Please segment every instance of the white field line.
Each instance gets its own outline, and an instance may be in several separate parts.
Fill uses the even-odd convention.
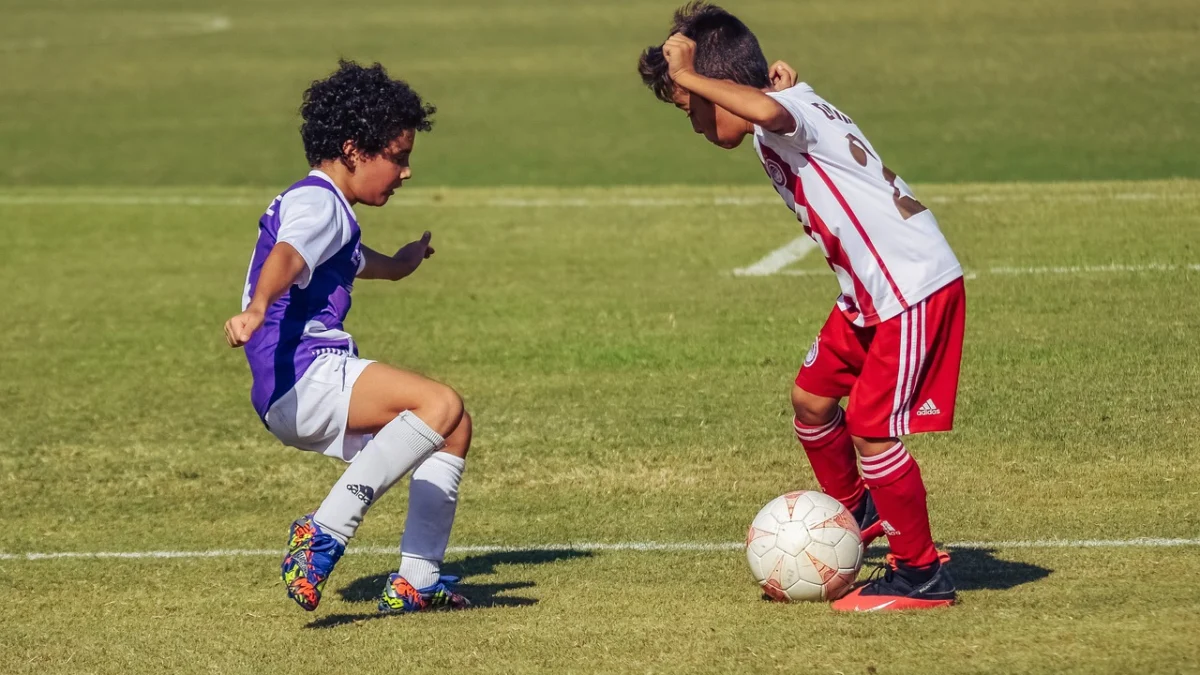
[[[166,19],[158,26],[127,26],[117,29],[99,29],[87,37],[70,41],[60,37],[51,38],[39,36],[18,40],[0,41],[0,53],[34,50],[43,50],[58,45],[102,44],[113,42],[125,42],[132,39],[152,39],[161,37],[203,35],[228,31],[233,24],[228,17],[220,15],[211,16],[189,15],[178,16],[162,15]]]
[[[769,276],[777,273],[787,266],[802,259],[812,250],[817,247],[815,241],[807,236],[802,236],[771,252],[757,262],[747,267],[731,270],[734,276]]]
[[[1187,271],[1200,271],[1200,264],[1191,263],[1185,264],[1148,263],[1144,264],[1115,264],[1068,266],[1016,267],[1001,266],[967,271],[964,276],[969,280],[988,275],[1005,276],[1071,275],[1115,273],[1157,273]],[[775,273],[780,275],[805,277],[810,276],[827,276],[831,273],[826,269],[813,269],[811,270],[781,270]]]
[[[492,197],[479,199],[395,198],[388,201],[388,206],[411,207],[510,208],[580,208],[603,207],[654,208],[688,206],[735,207],[773,205],[781,203],[775,198],[713,196],[715,197],[683,198],[605,197],[525,198]],[[171,195],[151,196],[111,195],[25,195],[0,193],[0,206],[55,206],[74,205],[128,207],[155,206],[268,206],[272,198]]]
[[[450,554],[527,553],[542,551],[625,552],[716,552],[741,550],[745,545],[741,542],[651,542],[604,543],[590,542],[516,546],[483,545],[455,546],[448,549]],[[1069,540],[1065,539],[949,542],[943,545],[952,549],[1012,549],[1127,548],[1200,547],[1200,538],[1133,538],[1114,540]],[[64,559],[176,559],[261,557],[282,555],[283,549],[212,549],[196,551],[67,552],[0,553],[0,560],[21,560],[30,561]],[[355,547],[348,550],[347,554],[384,555],[398,555],[397,547]]]
[[[584,208],[607,207],[644,208],[682,207],[717,207],[738,208],[777,205],[782,202],[772,194],[759,197],[724,196],[665,198],[627,196],[595,197],[547,197],[543,198],[493,197],[470,199],[423,197],[401,197],[390,200],[388,205],[406,207],[510,208]],[[76,205],[122,207],[165,206],[268,206],[271,197],[172,195],[132,195],[110,194],[73,195],[0,193],[0,206],[53,206]],[[1200,194],[1145,193],[1072,194],[1031,192],[1018,194],[990,193],[930,196],[921,198],[931,203],[983,203],[1028,200],[1050,202],[1071,202],[1200,200]]]

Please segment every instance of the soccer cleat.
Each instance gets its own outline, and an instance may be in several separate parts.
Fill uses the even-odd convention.
[[[319,604],[323,586],[333,568],[345,551],[345,546],[319,528],[311,513],[299,518],[291,525],[287,552],[281,566],[282,575],[289,597],[307,611],[313,611]]]
[[[470,606],[470,602],[461,594],[454,592],[453,587],[459,582],[459,577],[451,576],[441,576],[434,584],[422,589],[417,589],[398,573],[392,573],[388,578],[378,604],[379,611],[386,613],[408,613],[444,609],[464,609]]]
[[[869,490],[865,490],[863,499],[860,504],[852,513],[860,529],[862,542],[864,548],[868,546],[876,539],[884,535],[883,525],[875,506],[873,499]]]
[[[942,562],[943,554],[939,553],[939,561],[924,569],[912,567],[898,561],[890,554],[886,558],[883,574],[860,586],[832,604],[833,610],[862,612],[869,611],[890,611],[914,609],[927,609],[953,605],[956,601],[956,590],[948,569],[948,565]]]

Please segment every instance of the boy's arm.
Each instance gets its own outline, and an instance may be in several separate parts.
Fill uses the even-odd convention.
[[[426,230],[421,239],[410,243],[401,248],[394,256],[388,256],[360,244],[360,249],[364,263],[357,277],[365,279],[384,279],[397,281],[411,275],[423,261],[434,254],[434,250],[429,244],[432,234]]]
[[[787,135],[796,129],[796,122],[792,115],[780,104],[756,88],[724,80],[719,80],[699,75],[694,69],[695,42],[681,34],[675,33],[663,44],[663,54],[669,65],[669,75],[677,85],[715,104],[748,121],[774,133]]]
[[[291,245],[286,242],[279,242],[272,249],[263,265],[253,297],[244,311],[228,320],[225,325],[225,333],[228,344],[232,347],[242,347],[263,323],[267,309],[294,284],[297,278],[306,268],[306,262],[299,252]]]

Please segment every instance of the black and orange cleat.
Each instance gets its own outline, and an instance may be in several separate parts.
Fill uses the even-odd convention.
[[[939,560],[930,566],[923,568],[911,567],[896,560],[889,554],[881,575],[856,588],[832,604],[833,610],[852,612],[909,610],[914,609],[928,609],[953,605],[957,599],[956,589],[948,569],[948,555],[939,552]]]

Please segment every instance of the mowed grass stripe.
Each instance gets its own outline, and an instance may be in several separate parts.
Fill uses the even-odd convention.
[[[448,547],[448,554],[503,553],[520,553],[546,551],[619,552],[711,552],[737,550],[745,545],[740,542],[584,542],[586,543],[514,546],[502,545],[469,545]],[[1142,537],[1116,540],[1071,540],[1065,539],[949,542],[943,545],[951,549],[990,550],[1019,548],[1026,549],[1049,548],[1150,548],[1200,546],[1200,538],[1161,538]],[[56,552],[0,553],[0,560],[103,559],[158,559],[227,558],[281,555],[284,549],[212,549],[193,551]],[[395,555],[399,550],[395,547],[366,546],[348,549],[346,554],[375,555]],[[871,546],[872,550],[884,550],[884,546]]]

